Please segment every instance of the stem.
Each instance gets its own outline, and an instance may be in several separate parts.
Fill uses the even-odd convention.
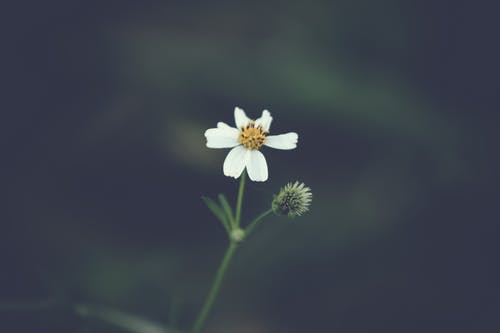
[[[241,210],[243,197],[245,184],[246,176],[246,170],[244,170],[240,178],[240,181],[238,194],[236,211],[235,224],[236,227],[239,227],[240,223],[241,215]]]
[[[245,229],[245,237],[248,237],[253,231],[256,227],[264,218],[273,213],[273,211],[274,210],[270,209],[266,211],[253,220]]]
[[[214,281],[208,295],[202,308],[198,315],[193,327],[190,333],[199,333],[214,303],[219,291],[224,275],[236,249],[238,243],[232,241],[227,249],[217,272],[215,276]]]
[[[224,275],[237,247],[237,242],[231,240],[231,242],[225,253],[218,270],[215,276],[214,281],[203,306],[194,323],[191,333],[199,333],[214,303],[219,291]],[[240,178],[236,209],[235,218],[232,224],[232,230],[235,230],[239,228],[241,217],[241,211],[244,191],[246,176],[246,171],[243,172]]]

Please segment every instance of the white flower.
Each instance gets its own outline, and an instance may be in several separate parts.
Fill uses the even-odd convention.
[[[222,122],[217,123],[217,128],[211,128],[205,131],[205,136],[207,140],[206,146],[210,148],[232,148],[225,160],[223,166],[224,175],[236,178],[239,178],[246,166],[249,177],[253,181],[266,181],[268,178],[268,169],[265,157],[259,150],[263,145],[273,148],[278,149],[288,150],[296,148],[298,138],[298,134],[293,132],[279,135],[268,135],[271,123],[273,118],[267,110],[263,111],[261,117],[254,121],[248,118],[242,108],[236,107],[234,113],[236,128],[230,126]]]

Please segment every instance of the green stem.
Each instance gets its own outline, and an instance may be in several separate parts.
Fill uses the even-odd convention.
[[[236,210],[235,225],[235,227],[239,227],[240,223],[241,215],[241,210],[243,197],[245,184],[246,176],[246,172],[245,169],[240,177],[240,181],[238,194]]]
[[[253,231],[256,227],[264,218],[273,213],[273,211],[274,210],[270,209],[266,211],[253,220],[245,229],[245,237],[248,237]]]
[[[214,303],[217,296],[224,276],[230,262],[233,256],[237,246],[236,242],[232,241],[227,249],[217,272],[215,276],[214,281],[208,295],[202,308],[198,315],[193,327],[190,333],[199,333]]]
[[[215,276],[214,281],[203,306],[194,323],[191,333],[199,333],[215,301],[221,286],[222,281],[228,266],[233,256],[237,246],[237,242],[232,240],[224,256],[217,272]],[[240,177],[240,181],[238,193],[235,217],[234,221],[232,224],[232,230],[235,230],[239,228],[241,217],[241,211],[244,191],[246,176],[246,171],[244,171]]]

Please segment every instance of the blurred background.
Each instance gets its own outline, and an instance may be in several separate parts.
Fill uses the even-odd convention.
[[[272,133],[299,132],[299,147],[293,151],[264,150],[270,169],[269,182],[248,184],[242,215],[248,220],[269,206],[273,194],[288,181],[299,179],[312,188],[314,197],[311,213],[294,220],[272,217],[239,249],[205,330],[219,333],[372,332],[494,332],[499,328],[498,205],[498,91],[496,11],[479,2],[382,0],[210,2],[204,1],[68,1],[12,3],[8,9],[2,49],[4,90],[2,119],[0,257],[0,332],[127,332],[127,317],[116,318],[117,326],[72,310],[75,304],[94,304],[184,330],[189,328],[205,297],[226,244],[225,232],[199,199],[203,194],[214,197],[222,191],[234,199],[238,182],[222,175],[222,163],[228,151],[207,149],[203,132],[220,121],[232,124],[234,106],[240,106],[255,119],[265,107],[273,113]]]

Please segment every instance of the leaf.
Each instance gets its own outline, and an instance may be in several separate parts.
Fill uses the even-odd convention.
[[[107,323],[121,328],[132,333],[180,333],[180,332],[143,318],[114,309],[102,306],[82,304],[77,304],[74,309],[77,314],[82,317],[86,317],[95,318]]]
[[[226,216],[223,209],[214,201],[208,197],[202,196],[202,199],[209,209],[217,218],[222,224],[228,234],[230,231],[230,226]]]
[[[218,197],[221,205],[227,217],[232,224],[236,223],[235,222],[231,206],[229,204],[224,194],[219,194]]]

